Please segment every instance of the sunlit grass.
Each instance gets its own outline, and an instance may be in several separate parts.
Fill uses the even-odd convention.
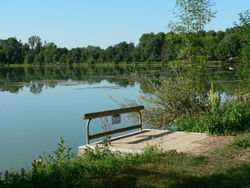
[[[224,148],[219,149],[208,155],[204,156],[192,156],[174,151],[164,152],[160,151],[155,148],[147,148],[143,154],[129,154],[113,153],[106,147],[102,147],[95,150],[88,149],[82,157],[72,157],[67,153],[68,147],[60,145],[55,156],[51,156],[43,157],[35,162],[32,169],[28,171],[14,172],[3,174],[0,183],[0,187],[93,187],[214,187],[250,187],[250,154],[246,152],[250,145],[250,133],[242,133],[236,137],[234,141]],[[245,154],[245,158],[237,158],[243,154]]]

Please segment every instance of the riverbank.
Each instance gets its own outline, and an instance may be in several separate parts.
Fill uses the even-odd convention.
[[[213,152],[206,156],[194,156],[173,151],[167,152],[162,152],[153,148],[147,148],[143,154],[127,154],[111,153],[107,147],[101,147],[95,151],[90,149],[81,157],[71,157],[70,153],[63,143],[60,143],[54,157],[48,156],[40,159],[33,163],[33,168],[29,171],[13,172],[6,173],[1,177],[0,186],[5,187],[221,187],[248,187],[250,184],[250,133],[241,133],[230,144]]]
[[[0,67],[34,67],[41,66],[48,67],[63,66],[61,67],[68,66],[87,67],[91,66],[100,67],[112,67],[116,66],[120,67],[133,66],[165,66],[173,63],[180,62],[183,66],[183,62],[185,65],[186,61],[184,60],[171,60],[173,61],[163,62],[122,62],[116,63],[112,62],[94,63],[70,63],[72,64],[66,63],[60,63],[42,64],[6,64],[0,63]],[[223,61],[208,61],[208,64],[209,68],[219,68],[228,64],[230,63]]]
[[[72,64],[66,63],[61,63],[43,64],[1,64],[0,62],[0,66],[5,67],[13,67],[11,68],[18,67],[35,67],[39,66],[48,67],[63,66],[61,67],[68,66],[86,67],[92,66],[97,67],[112,67],[117,66],[121,67],[128,66],[159,66],[168,63],[160,62],[124,62],[116,63],[110,62],[107,62],[103,63],[92,63],[94,64],[88,63],[80,63],[82,64],[76,63],[70,63]]]

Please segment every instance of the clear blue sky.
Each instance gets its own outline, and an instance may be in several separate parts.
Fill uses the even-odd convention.
[[[26,43],[28,37],[32,35],[37,35],[48,42],[54,42],[60,47],[65,47],[69,48],[76,47],[83,47],[89,45],[93,45],[100,46],[104,48],[122,41],[133,42],[138,43],[138,39],[143,33],[154,32],[168,32],[167,24],[173,17],[171,10],[174,8],[175,0],[0,0],[0,39],[5,39],[9,37],[16,37]],[[217,12],[217,16],[206,28],[206,30],[214,29],[215,30],[224,30],[225,28],[233,26],[233,22],[238,20],[238,13],[250,8],[250,0],[213,0],[217,4],[214,8]]]

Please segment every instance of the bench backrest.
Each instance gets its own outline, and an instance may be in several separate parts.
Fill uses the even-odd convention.
[[[135,106],[133,107],[123,108],[119,109],[104,111],[97,112],[84,114],[83,113],[82,118],[85,120],[87,120],[86,129],[86,144],[89,144],[89,141],[93,139],[97,138],[114,134],[127,131],[130,130],[138,129],[142,130],[142,119],[140,111],[144,109],[144,106]],[[139,121],[137,125],[135,125],[127,127],[109,131],[101,133],[89,135],[89,128],[91,120],[97,118],[108,116],[120,115],[121,114],[128,113],[132,113],[133,112],[137,112],[139,116]]]

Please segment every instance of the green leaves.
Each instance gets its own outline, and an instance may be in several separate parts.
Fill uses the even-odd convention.
[[[35,171],[39,171],[47,168],[52,165],[56,165],[54,166],[64,164],[70,161],[73,157],[72,148],[69,148],[71,147],[64,145],[65,141],[61,136],[60,141],[58,144],[58,147],[56,151],[54,151],[54,155],[48,155],[40,156],[38,160],[35,160],[32,164],[33,170]]]
[[[169,23],[169,27],[173,32],[180,33],[185,33],[196,32],[204,30],[205,25],[207,25],[215,16],[216,12],[211,9],[215,5],[209,0],[176,0],[176,8],[174,11],[174,15],[176,15],[178,21]]]
[[[177,21],[170,22],[168,26],[172,32],[181,34],[185,34],[184,40],[183,40],[179,56],[181,59],[185,59],[190,58],[197,55],[197,51],[200,51],[201,47],[197,42],[201,41],[201,37],[193,35],[196,33],[203,31],[205,26],[215,17],[216,12],[211,9],[213,5],[210,0],[176,0],[176,8],[174,12],[175,17],[176,15]],[[199,53],[202,54],[204,53]]]
[[[245,104],[239,101],[235,100],[226,103],[219,106],[215,110],[202,114],[198,114],[194,116],[184,116],[181,118],[179,118],[177,122],[181,130],[193,132],[201,132],[209,134],[218,135],[234,135],[239,132],[250,130],[250,108],[249,104]]]

